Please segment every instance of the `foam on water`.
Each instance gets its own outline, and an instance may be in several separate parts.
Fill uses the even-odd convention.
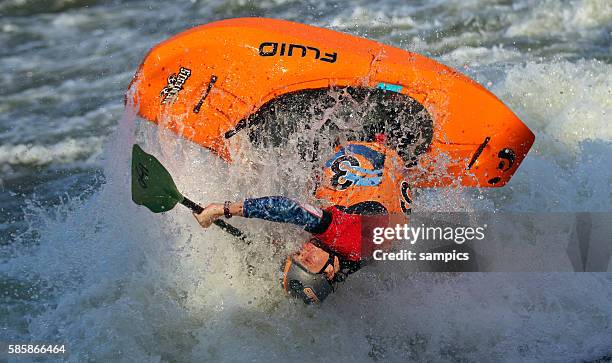
[[[519,61],[522,57],[521,53],[515,50],[507,49],[502,45],[496,46],[490,48],[480,47],[460,47],[442,56],[442,60],[449,63],[458,64],[469,64],[472,66],[479,66]]]
[[[535,8],[531,10],[529,16],[523,21],[512,25],[506,30],[506,35],[511,36],[534,36],[576,32],[581,33],[596,28],[609,27],[612,22],[612,5],[609,1],[603,0],[585,0],[581,1],[564,2],[556,1],[542,1],[537,3]]]
[[[511,67],[507,72],[504,80],[492,88],[522,119],[527,121],[536,134],[536,144],[507,190],[503,190],[505,208],[545,211],[609,211],[612,204],[612,159],[612,128],[610,122],[612,115],[612,66],[598,61],[580,61],[573,63],[562,61],[553,63],[531,63]],[[557,196],[552,198],[551,191]]]
[[[12,165],[25,165],[40,166],[50,164],[72,163],[80,159],[96,156],[96,152],[102,147],[103,137],[91,137],[82,139],[66,139],[58,143],[48,146],[31,144],[7,145],[0,146],[0,166],[5,164]]]
[[[9,336],[40,340],[62,340],[70,345],[72,359],[185,360],[236,360],[253,359],[279,361],[296,359],[315,360],[336,355],[357,360],[380,359],[456,360],[474,359],[538,360],[561,356],[570,359],[588,359],[609,354],[612,279],[609,274],[477,274],[458,275],[415,274],[396,266],[372,266],[358,273],[321,307],[305,307],[301,302],[284,299],[277,284],[279,260],[305,237],[294,228],[251,221],[235,220],[257,242],[250,246],[241,245],[216,229],[201,230],[186,209],[178,208],[164,215],[155,215],[131,202],[129,194],[129,146],[137,140],[170,168],[184,194],[200,201],[217,200],[272,193],[282,185],[288,195],[300,196],[299,175],[289,182],[281,177],[287,172],[277,167],[291,152],[251,160],[249,165],[227,165],[209,153],[148,123],[139,123],[129,113],[105,149],[103,160],[107,183],[89,199],[65,204],[65,218],[45,220],[38,215],[42,224],[36,227],[42,235],[38,244],[2,265],[0,271],[4,277],[28,282],[35,295],[26,311],[35,312],[19,324],[12,324]],[[422,210],[470,210],[490,207],[460,191],[425,192],[417,202]],[[511,89],[521,102],[531,102],[527,84],[521,83],[524,72],[542,72],[536,64],[508,71],[503,89]],[[579,172],[554,159],[549,161],[564,176],[581,177]],[[256,265],[254,277],[247,273],[246,265]],[[543,124],[537,130],[546,135],[548,128]],[[270,234],[282,243],[272,245]],[[25,308],[15,303],[13,313]],[[526,107],[537,115],[537,106]],[[538,169],[538,178],[549,171]],[[572,145],[574,139],[568,138],[562,141]],[[307,177],[306,167],[300,177]],[[562,118],[548,123],[564,122]]]
[[[573,62],[561,61],[552,63],[531,63],[508,70],[505,83],[500,83],[496,90],[499,95],[522,116],[530,120],[530,125],[547,137],[569,146],[574,150],[580,142],[587,140],[606,141],[612,140],[612,128],[607,127],[612,114],[612,102],[610,86],[612,82],[612,65],[597,61],[581,61]]]

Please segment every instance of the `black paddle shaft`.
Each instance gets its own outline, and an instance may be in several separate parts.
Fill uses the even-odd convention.
[[[213,223],[224,231],[244,241],[248,244],[250,244],[250,240],[247,240],[246,236],[241,230],[222,220],[217,219]],[[205,209],[189,199],[184,197],[180,204],[182,204],[190,209],[197,214],[199,214]]]
[[[190,209],[197,214],[200,214],[204,209],[204,208],[187,198],[185,196],[181,202],[181,204],[182,204]]]

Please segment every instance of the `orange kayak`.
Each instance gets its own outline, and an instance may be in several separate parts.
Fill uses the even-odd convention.
[[[307,91],[345,88],[394,92],[424,108],[432,125],[418,157],[408,170],[414,185],[420,187],[448,186],[453,185],[499,187],[507,183],[524,158],[534,141],[534,135],[514,113],[489,91],[461,73],[424,56],[348,34],[287,21],[261,18],[238,18],[209,23],[183,32],[157,45],[149,52],[136,73],[131,85],[140,116],[170,129],[180,135],[213,151],[226,160],[232,161],[227,139],[242,137],[252,115],[267,105],[285,96]]]

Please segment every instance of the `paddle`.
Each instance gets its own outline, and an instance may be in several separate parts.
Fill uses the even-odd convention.
[[[204,211],[202,207],[182,195],[177,188],[170,174],[158,160],[152,155],[145,152],[135,143],[132,150],[132,163],[131,167],[132,177],[131,187],[132,193],[132,200],[139,205],[143,205],[153,212],[158,213],[169,211],[178,203],[180,203],[198,214]],[[213,223],[230,234],[247,242],[245,234],[237,228],[221,220],[215,220]]]

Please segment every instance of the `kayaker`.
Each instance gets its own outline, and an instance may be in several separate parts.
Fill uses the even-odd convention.
[[[282,268],[283,274],[282,286],[286,293],[301,298],[308,304],[321,302],[335,289],[338,282],[344,281],[347,275],[356,271],[371,258],[371,232],[374,227],[406,222],[411,203],[408,184],[403,178],[405,166],[395,150],[385,145],[383,137],[379,136],[376,142],[350,142],[337,148],[335,155],[324,164],[322,181],[314,193],[320,206],[301,203],[292,199],[280,196],[271,196],[235,202],[211,203],[199,214],[193,214],[203,228],[209,227],[215,219],[224,216],[228,218],[235,216],[264,219],[270,221],[296,224],[312,234],[312,238],[302,245],[301,249],[287,258]]]

